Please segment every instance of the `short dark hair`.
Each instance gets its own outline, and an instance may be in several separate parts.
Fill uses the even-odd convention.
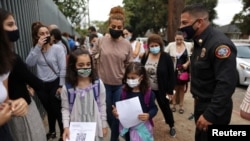
[[[98,35],[93,33],[92,32],[89,36],[89,41],[93,40],[94,38],[98,38]]]
[[[58,41],[62,40],[62,35],[60,30],[58,29],[52,29],[50,33],[51,37],[53,35],[56,40]]]
[[[132,37],[131,37],[130,41],[132,41],[136,40],[136,36],[137,36],[134,30],[131,26],[127,26],[122,30],[125,30],[125,28],[128,32],[132,33]]]
[[[93,32],[94,30],[96,33],[96,28],[93,26],[91,26],[87,29]]]
[[[208,10],[203,4],[199,3],[194,3],[196,4],[188,5],[182,10],[182,13],[186,13],[187,12],[191,15],[195,17],[199,17],[207,15],[205,16],[209,16],[209,14]]]

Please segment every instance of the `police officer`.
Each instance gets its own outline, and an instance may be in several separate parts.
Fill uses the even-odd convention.
[[[194,43],[194,47],[191,59],[191,92],[195,100],[194,113],[196,125],[195,141],[207,141],[207,134],[208,125],[212,125],[221,124],[227,125],[230,123],[233,104],[232,103],[232,94],[234,93],[237,79],[236,74],[236,55],[237,51],[236,48],[229,38],[228,38],[222,33],[210,25],[209,19],[209,15],[207,9],[203,5],[199,4],[193,4],[185,7],[181,14],[181,21],[180,30],[183,32],[186,39],[193,39]]]

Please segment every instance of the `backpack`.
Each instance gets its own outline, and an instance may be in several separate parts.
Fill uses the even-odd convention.
[[[71,113],[73,107],[76,95],[75,92],[75,88],[69,83],[64,84],[66,85],[68,95],[69,109]],[[100,93],[100,80],[98,79],[96,80],[95,81],[93,86],[92,84],[92,88],[94,93],[95,102],[96,101],[100,112],[100,97],[99,99]]]
[[[124,128],[120,123],[119,126],[119,131],[121,136],[124,137],[125,134],[129,132],[130,140],[143,141],[154,141],[154,139],[152,133],[152,127],[154,126],[153,121],[151,118],[150,120],[145,122],[146,123],[141,123],[138,125],[134,127],[131,127],[130,130],[128,128]],[[149,88],[146,92],[144,96],[144,103],[145,103],[147,107],[149,107],[151,94],[151,88]],[[122,100],[125,99],[126,99],[127,93],[123,87],[121,96]]]

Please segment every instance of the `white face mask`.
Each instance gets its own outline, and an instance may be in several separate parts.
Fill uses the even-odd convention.
[[[127,79],[127,83],[129,87],[133,88],[139,85],[140,84],[139,79],[139,78],[135,79]]]

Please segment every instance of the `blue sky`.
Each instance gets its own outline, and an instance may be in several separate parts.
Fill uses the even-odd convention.
[[[218,0],[218,4],[216,8],[214,9],[217,11],[218,19],[214,20],[215,23],[219,25],[225,25],[230,23],[235,13],[237,13],[242,9],[242,5],[241,0]],[[109,13],[111,8],[115,6],[120,5],[122,6],[122,1],[124,0],[89,0],[90,19],[91,21],[96,20],[100,21],[104,21],[108,19],[108,15]]]

